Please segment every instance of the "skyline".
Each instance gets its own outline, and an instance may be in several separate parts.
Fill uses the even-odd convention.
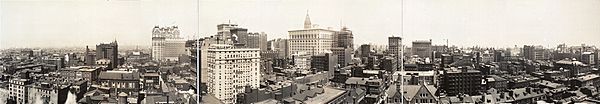
[[[355,33],[355,45],[371,43],[382,45],[386,45],[388,41],[379,41],[391,36],[400,36],[401,15],[402,11],[401,1],[397,0],[362,1],[346,1],[342,2],[338,0],[324,1],[308,0],[278,1],[272,0],[262,1],[253,1],[233,0],[229,1],[207,0],[201,0],[199,5],[200,13],[195,14],[197,7],[194,0],[176,1],[152,0],[126,1],[85,1],[57,2],[66,0],[43,1],[18,1],[4,0],[1,4],[0,48],[23,47],[43,47],[62,46],[67,47],[92,45],[117,39],[120,45],[141,46],[150,46],[151,28],[156,25],[166,26],[177,25],[181,28],[183,37],[189,39],[195,32],[200,31],[201,36],[205,37],[216,34],[216,25],[230,21],[244,28],[248,28],[248,32],[264,32],[268,34],[269,40],[279,38],[287,38],[287,31],[301,29],[307,10],[312,22],[320,27],[334,27],[337,31],[343,24]],[[591,0],[574,1],[558,0],[532,0],[528,1],[510,0],[492,0],[472,1],[464,0],[452,1],[430,0],[404,0],[404,29],[403,44],[410,46],[410,42],[417,40],[433,40],[433,44],[444,45],[447,38],[451,46],[468,47],[474,46],[502,48],[527,45],[541,45],[545,47],[555,47],[559,44],[564,43],[568,45],[600,45],[600,42],[593,40],[600,37],[600,15],[599,1]],[[48,40],[60,40],[63,45],[55,45],[56,41]],[[28,8],[32,2],[36,8]],[[74,31],[65,31],[61,29],[74,29]],[[172,5],[159,5],[171,2]],[[66,14],[62,11],[74,11]],[[228,4],[227,8],[219,7]],[[95,40],[84,40],[91,38]]]

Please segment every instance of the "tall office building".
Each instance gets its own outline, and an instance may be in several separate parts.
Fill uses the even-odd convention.
[[[331,50],[336,57],[337,55],[337,64],[343,67],[349,64],[352,58],[352,55],[354,51],[353,36],[353,35],[352,31],[345,27],[344,27],[339,31],[335,32],[334,37],[334,44],[332,49]]]
[[[389,54],[400,55],[400,52],[402,48],[401,48],[402,46],[401,41],[402,43],[402,39],[401,37],[397,37],[391,36],[393,37],[388,37],[388,50],[387,50]]]
[[[354,49],[354,46],[353,35],[352,31],[347,28],[348,27],[343,27],[341,30],[336,32],[334,36],[334,47],[336,47],[349,48]]]
[[[177,26],[166,27],[162,27],[156,26],[153,28],[152,39],[152,58],[153,60],[162,61],[178,61],[179,57],[180,56],[186,54],[185,51],[185,41],[184,39],[180,37],[180,32]]]
[[[391,36],[393,37],[388,37],[388,51],[387,49],[388,54],[393,54],[397,56],[395,59],[397,65],[395,66],[403,66],[404,64],[404,60],[403,62],[402,58],[404,54],[401,53],[403,49],[402,43],[402,39],[401,37],[397,37]],[[397,67],[389,70],[399,70],[404,71],[401,69],[397,69]]]
[[[304,29],[300,30],[292,30],[288,31],[289,35],[290,51],[289,55],[293,54],[304,53],[308,53],[309,55],[313,55],[321,53],[330,52],[334,43],[334,35],[336,31],[331,30],[327,29],[313,28],[308,14],[307,13],[306,18],[304,24]]]
[[[91,66],[93,66],[94,65],[96,60],[96,56],[94,52],[90,50],[88,46],[86,46],[86,50],[84,58],[84,65]]]
[[[245,38],[240,38],[240,43],[245,45],[245,48],[259,48],[261,52],[265,52],[267,48],[267,34],[263,32],[259,33],[248,33],[243,37]]]
[[[433,54],[432,51],[431,47],[432,41],[430,40],[420,40],[418,41],[413,41],[412,44],[412,54],[414,55],[418,55],[418,57],[427,58],[433,58],[432,55]]]
[[[219,44],[233,44],[235,40],[236,41],[239,40],[244,40],[238,38],[243,38],[246,34],[243,33],[247,33],[247,29],[241,28],[237,28],[238,25],[236,24],[220,24],[216,26],[218,30],[216,35],[215,36],[216,40],[215,42]],[[239,39],[236,39],[237,38]]]
[[[105,59],[110,60],[110,65],[108,66],[110,69],[114,69],[115,68],[120,64],[118,60],[118,45],[116,40],[110,43],[102,43],[98,45],[96,45],[96,59],[100,60],[101,59]]]
[[[208,92],[223,102],[228,104],[232,104],[236,102],[236,95],[245,91],[245,87],[250,87],[254,89],[259,88],[260,78],[261,78],[260,71],[260,53],[258,48],[236,48],[231,45],[221,44],[212,44],[208,49],[207,53],[208,73],[208,79],[207,88]]]
[[[279,38],[280,39],[274,39],[267,42],[267,50],[271,51],[275,51],[273,52],[277,53],[277,58],[281,59],[288,58],[289,49],[289,44],[287,39],[283,39]]]
[[[263,32],[262,31],[259,35],[258,42],[259,40],[258,44],[261,52],[266,52],[267,50],[267,46],[268,48],[267,43],[267,34]]]

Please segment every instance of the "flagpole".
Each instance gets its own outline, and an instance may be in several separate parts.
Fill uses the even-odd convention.
[[[200,22],[200,13],[199,9],[200,3],[199,5],[199,0],[195,0],[197,1],[197,20],[198,21],[197,26],[197,33],[194,35],[198,37],[194,38],[196,39],[196,76],[197,74],[196,83],[196,91],[198,98],[197,96],[196,104],[200,104],[201,96],[201,85],[200,87],[201,79],[201,74],[200,60],[201,62],[200,55],[200,42],[199,42],[201,37],[200,34],[199,26]]]

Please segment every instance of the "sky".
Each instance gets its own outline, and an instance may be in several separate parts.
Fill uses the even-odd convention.
[[[175,1],[169,0],[0,0],[0,48],[25,47],[85,47],[85,45],[93,46],[104,42],[111,42],[116,39],[121,46],[151,46],[152,28],[157,25],[162,26],[171,26],[175,25],[179,26],[182,34],[186,38],[198,32],[198,18],[197,1],[193,0],[179,0]]]
[[[541,45],[547,47],[555,47],[559,44],[564,43],[568,45],[600,45],[600,5],[600,0],[403,0],[346,0],[202,0],[198,1],[190,0],[76,0],[1,0],[0,11],[0,48],[11,47],[43,47],[93,45],[98,43],[117,39],[120,45],[144,45],[149,46],[151,42],[151,30],[154,25],[178,25],[186,38],[197,36],[205,37],[216,34],[216,25],[223,23],[235,23],[251,32],[264,32],[268,34],[269,39],[287,38],[287,31],[291,30],[302,29],[306,13],[310,15],[311,22],[323,28],[332,27],[336,29],[345,26],[353,31],[355,44],[387,44],[387,36],[402,36],[404,45],[416,40],[427,40],[432,39],[433,44],[447,44],[468,47],[472,46],[491,47],[510,47],[526,45]]]

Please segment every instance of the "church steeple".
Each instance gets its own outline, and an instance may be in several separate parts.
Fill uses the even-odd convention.
[[[308,10],[307,11],[307,12],[304,23],[304,29],[310,29],[312,25],[309,17]]]

